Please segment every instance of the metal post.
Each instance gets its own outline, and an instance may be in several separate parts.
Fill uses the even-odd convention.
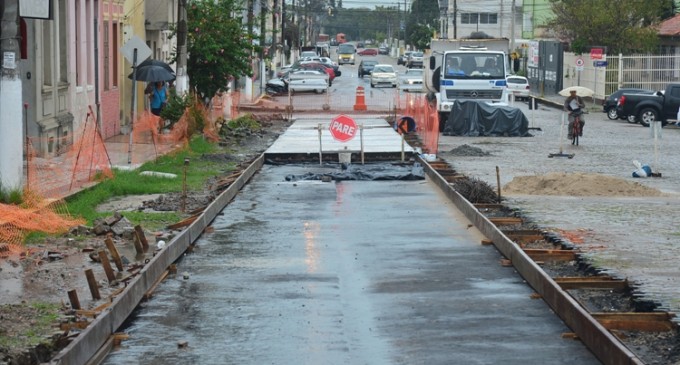
[[[184,160],[183,182],[182,198],[181,211],[184,212],[186,211],[187,188],[187,170],[190,160],[187,156]]]
[[[319,157],[320,167],[322,164],[322,125],[323,124],[319,123],[317,129],[318,127],[319,145]]]
[[[26,184],[25,182],[26,190],[30,190],[30,180],[29,151],[29,147],[28,124],[27,115],[28,103],[25,102],[23,105],[24,107],[24,124],[25,146],[25,150],[26,172]]]
[[[361,162],[363,166],[365,162],[364,149],[364,144],[363,133],[364,127],[363,123],[359,126],[360,130],[360,142],[361,158]]]
[[[138,49],[134,47],[133,54],[133,61],[132,65],[133,71],[132,94],[132,114],[130,119],[129,128],[129,138],[128,161],[128,165],[131,165],[132,157],[133,133],[134,120],[135,120],[137,112],[137,105],[136,101],[137,95],[136,96],[137,86],[136,82],[137,72],[137,57]]]

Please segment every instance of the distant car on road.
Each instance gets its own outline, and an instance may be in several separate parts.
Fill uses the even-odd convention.
[[[406,62],[406,66],[409,68],[419,67],[423,67],[423,59],[424,57],[423,52],[412,52]]]
[[[399,77],[399,89],[406,92],[423,92],[423,69],[407,69],[403,76]]]
[[[357,48],[364,48],[364,43],[360,42],[357,44]]]
[[[388,86],[395,87],[397,86],[397,74],[392,65],[386,64],[376,64],[373,69],[370,80],[371,87],[374,87],[387,84]]]
[[[358,70],[358,76],[359,78],[363,78],[363,76],[370,75],[374,67],[378,62],[374,60],[362,60],[360,63]]]
[[[397,64],[400,65],[406,65],[406,63],[409,57],[412,52],[411,51],[407,51],[397,59]]]
[[[374,56],[378,55],[378,50],[373,48],[367,48],[357,52],[357,53],[362,56]]]
[[[507,86],[509,92],[514,95],[516,100],[524,99],[528,100],[530,96],[530,86],[527,78],[521,76],[511,75],[506,78],[506,82]]]
[[[388,55],[389,53],[389,48],[385,46],[380,46],[378,50],[378,53],[382,55]]]

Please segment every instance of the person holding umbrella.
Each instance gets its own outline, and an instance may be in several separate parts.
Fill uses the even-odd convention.
[[[165,83],[161,81],[157,81],[151,92],[149,96],[150,100],[150,106],[152,114],[159,116],[163,108],[167,102],[168,97],[167,92],[167,88],[165,87]]]
[[[583,116],[585,104],[582,98],[577,95],[577,90],[569,90],[570,95],[566,99],[564,103],[564,110],[568,112],[568,121],[569,119],[568,128],[568,139],[572,139],[572,132],[573,124],[577,116],[579,115],[582,129],[585,123]]]

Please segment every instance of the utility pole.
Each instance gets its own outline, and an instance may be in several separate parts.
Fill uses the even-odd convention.
[[[511,26],[510,47],[510,52],[514,52],[515,48],[515,25],[516,19],[515,21],[516,16],[515,11],[515,1],[517,0],[512,0],[511,19]]]
[[[17,61],[20,57],[19,46],[19,18],[18,13],[19,5],[18,0],[5,0],[0,2],[0,53],[2,53],[3,61],[0,65],[0,135],[3,139],[0,143],[0,185],[4,189],[20,189],[23,175],[23,155],[22,141],[27,140],[25,135],[22,139],[23,129],[21,125],[22,117],[22,82]]]
[[[454,0],[453,17],[453,38],[455,39],[459,38],[457,36],[457,0]]]
[[[188,92],[188,76],[186,72],[187,66],[187,49],[186,45],[187,41],[187,21],[186,4],[187,0],[178,0],[178,5],[177,42],[178,58],[177,56],[176,85],[176,90],[179,95],[183,95]]]

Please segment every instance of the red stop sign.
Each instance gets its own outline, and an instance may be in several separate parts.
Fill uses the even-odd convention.
[[[335,140],[342,142],[346,142],[354,138],[356,134],[357,130],[357,125],[355,121],[350,117],[345,115],[340,115],[333,118],[330,124],[329,129],[331,134]]]

